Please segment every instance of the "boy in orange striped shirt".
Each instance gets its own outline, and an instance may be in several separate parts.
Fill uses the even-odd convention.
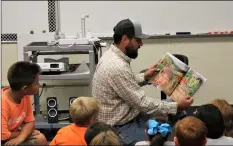
[[[1,116],[2,114],[1,137],[1,142],[2,144],[14,146],[15,145],[47,145],[47,141],[43,134],[42,134],[37,130],[35,130],[35,121],[32,108],[32,104],[30,100],[30,95],[36,94],[39,90],[39,79],[40,67],[36,64],[28,62],[21,61],[13,64],[8,71],[7,77],[10,87],[6,87],[2,89],[2,109]]]

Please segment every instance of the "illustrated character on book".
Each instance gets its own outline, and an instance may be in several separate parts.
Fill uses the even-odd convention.
[[[164,91],[164,93],[168,95],[168,96],[172,94],[173,91],[177,85],[183,77],[184,75],[187,71],[185,70],[180,69],[179,64],[175,64],[177,63],[168,55],[165,55],[159,62],[157,67],[158,67],[159,72],[155,75],[151,82],[153,86],[154,85],[157,88]]]
[[[200,87],[204,82],[202,79],[203,78],[200,78],[198,74],[195,74],[195,72],[191,70],[192,71],[189,71],[184,79],[185,79],[187,80],[188,92],[189,95],[194,95],[195,93]]]
[[[150,83],[158,89],[163,91],[166,95],[174,101],[177,101],[178,98],[185,97],[193,97],[194,95],[201,86],[205,83],[207,79],[181,61],[170,53],[166,53],[163,57],[158,63],[157,67],[157,71],[154,73],[154,77],[150,80]]]
[[[163,68],[159,74],[153,78],[152,82],[151,83],[156,87],[159,89],[163,89],[170,84],[174,76],[174,75],[171,69],[169,68]]]
[[[201,78],[195,75],[193,71],[189,71],[180,82],[180,83],[173,92],[171,96],[171,97],[174,101],[178,100],[176,99],[183,96],[193,96],[196,92],[201,86],[204,82]]]

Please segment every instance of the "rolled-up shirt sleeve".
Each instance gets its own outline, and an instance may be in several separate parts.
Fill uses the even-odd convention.
[[[135,75],[136,82],[137,82],[139,86],[143,86],[149,84],[147,83],[149,82],[145,81],[144,73],[140,73]]]
[[[133,107],[148,114],[152,114],[156,112],[158,112],[166,114],[176,114],[177,112],[177,104],[178,103],[174,102],[169,103],[165,101],[160,101],[149,97],[145,95],[145,93],[141,86],[139,84],[141,80],[142,82],[142,74],[139,74],[139,76],[135,76],[130,69],[127,66],[120,69],[112,74],[115,74],[113,75],[114,77],[108,80],[110,85],[117,93],[123,100]],[[144,78],[144,73],[143,76]]]

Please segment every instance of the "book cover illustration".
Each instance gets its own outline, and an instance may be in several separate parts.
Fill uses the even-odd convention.
[[[182,79],[178,85],[175,89],[170,97],[172,100],[176,101],[181,97],[192,97],[198,90],[207,80],[206,78],[201,75],[197,72],[192,69],[189,69],[189,70]]]
[[[159,61],[158,66],[157,64],[158,71],[151,80],[151,84],[155,86],[157,88],[163,91],[166,95],[170,96],[182,79],[189,69],[189,67],[181,61],[175,57],[170,53],[166,53],[163,58]]]

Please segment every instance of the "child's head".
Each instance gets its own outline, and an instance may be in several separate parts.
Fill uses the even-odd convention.
[[[150,146],[163,146],[168,137],[172,130],[171,126],[167,123],[161,123],[155,120],[148,120],[147,124],[147,128],[145,132],[148,137],[148,139],[150,142]]]
[[[7,77],[11,90],[15,92],[20,92],[24,95],[31,95],[36,94],[39,90],[39,80],[40,68],[37,64],[24,61],[20,61],[15,63],[9,68],[7,75]]]
[[[93,145],[121,145],[121,143],[118,135],[114,128],[109,125],[106,124],[101,122],[97,122],[90,124],[86,131],[85,136],[85,140],[88,146]]]
[[[211,103],[217,107],[220,111],[223,117],[225,129],[224,135],[227,136],[233,137],[233,108],[226,100],[220,99],[216,99],[211,102]]]
[[[225,129],[224,122],[222,115],[219,109],[215,106],[211,104],[206,104],[196,108],[198,109],[194,112],[194,116],[202,121],[206,126],[208,130],[207,138],[216,139],[217,139],[224,135],[223,134]]]
[[[102,145],[109,146],[120,146],[121,144],[121,143],[116,133],[111,130],[107,130],[109,131],[99,133],[99,134],[94,137],[94,139],[92,139],[89,145],[92,146],[104,146]]]
[[[91,97],[77,97],[72,103],[70,107],[70,115],[72,119],[73,122],[78,126],[87,126],[92,122],[94,121],[98,113],[99,109],[99,102],[97,98]]]
[[[207,129],[206,125],[200,120],[194,117],[187,117],[177,122],[175,126],[175,134],[174,141],[176,146],[205,146],[207,141],[207,138],[206,138],[208,130]]]

